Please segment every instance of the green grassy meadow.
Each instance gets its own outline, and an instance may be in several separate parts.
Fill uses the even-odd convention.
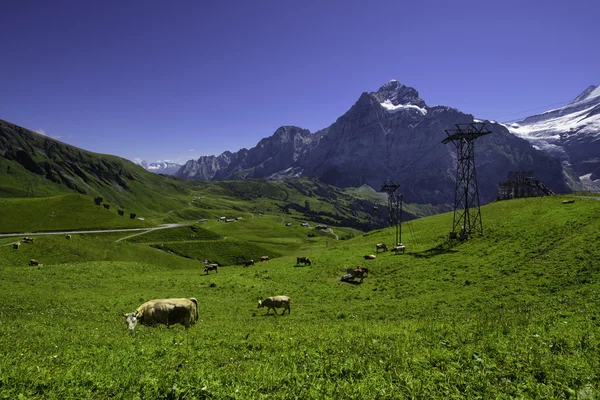
[[[393,230],[383,229],[366,233],[350,228],[333,229],[348,240],[336,240],[332,235],[299,226],[300,216],[267,204],[265,198],[225,202],[212,201],[205,192],[207,208],[188,204],[212,217],[205,223],[155,231],[116,242],[132,233],[74,234],[69,241],[62,235],[38,235],[34,244],[22,244],[20,250],[12,250],[13,239],[0,237],[0,399],[290,399],[513,399],[591,399],[600,397],[600,200],[576,198],[573,204],[562,204],[563,196],[494,202],[481,208],[485,236],[450,245],[446,241],[452,222],[451,212],[418,219],[402,226],[406,254],[378,253],[376,260],[364,260],[362,255],[375,253],[375,243],[393,244]],[[199,300],[199,322],[190,328],[138,326],[131,335],[122,316],[151,298],[194,297]],[[257,299],[277,295],[291,296],[291,315],[265,315],[266,309],[257,309]],[[341,283],[344,268],[361,264],[371,271],[362,284]],[[272,260],[244,268],[238,261],[255,255],[271,255]],[[203,274],[203,257],[225,264],[217,273]],[[296,267],[296,256],[310,256],[312,266]],[[244,219],[231,223],[218,222],[217,217],[225,214]],[[37,258],[43,265],[34,268],[27,265],[29,258]]]

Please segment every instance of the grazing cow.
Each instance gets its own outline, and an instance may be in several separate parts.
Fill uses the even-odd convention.
[[[32,266],[38,266],[40,265],[38,260],[34,259],[30,259],[29,261],[29,265]]]
[[[290,298],[287,296],[276,296],[274,297],[270,297],[263,300],[258,300],[258,308],[268,307],[267,312],[265,315],[269,314],[270,310],[273,309],[274,313],[277,314],[275,308],[283,308],[281,315],[285,315],[284,314],[287,309],[289,315],[290,313]]]
[[[368,272],[369,272],[368,268],[359,265],[355,267],[350,267],[345,269],[345,272],[348,274],[359,275],[363,275],[366,277],[368,276]]]
[[[153,326],[159,324],[171,325],[180,324],[187,328],[197,322],[198,316],[198,301],[194,298],[176,298],[174,299],[163,299],[151,300],[142,304],[133,312],[123,314],[130,330],[133,330],[139,321],[144,325]]]
[[[66,239],[69,240],[71,239],[71,235],[66,235]]]
[[[204,271],[207,276],[209,271],[214,270],[216,274],[218,271],[218,264],[207,264],[206,266],[205,264]]]
[[[398,253],[397,254],[401,252],[404,253],[406,248],[403,244],[399,244],[390,251],[394,252]]]
[[[370,259],[376,259],[376,255],[371,254],[369,255],[364,255],[363,258],[367,260]]]
[[[380,252],[379,251],[381,248],[384,252],[388,251],[388,249],[385,243],[380,243],[376,244],[376,252]]]
[[[312,264],[311,260],[307,257],[297,257],[297,264],[301,264],[302,263],[308,265],[312,265]]]
[[[264,261],[270,260],[269,256],[261,256],[260,260],[261,262]]]
[[[13,249],[17,249],[17,250],[19,249],[21,244],[20,242],[17,242],[13,244]]]
[[[343,276],[342,276],[341,280],[345,282],[354,282],[354,279],[360,279],[360,283],[362,283],[364,278],[367,277],[368,272],[367,268],[360,266],[355,267],[357,268],[347,268],[345,272],[347,272],[347,274]]]
[[[249,260],[244,262],[244,266],[247,267],[253,265],[255,265],[254,260]]]
[[[24,237],[23,240],[23,242],[28,243],[34,243],[34,238],[28,237]]]

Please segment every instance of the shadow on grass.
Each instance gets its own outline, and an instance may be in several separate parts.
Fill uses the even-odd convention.
[[[439,255],[453,253],[457,252],[457,250],[453,250],[452,248],[457,246],[460,242],[447,241],[432,248],[419,252],[412,252],[407,254],[417,258],[430,258]]]

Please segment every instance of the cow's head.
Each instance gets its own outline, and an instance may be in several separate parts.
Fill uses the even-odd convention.
[[[258,307],[256,308],[261,308],[263,307],[262,300],[258,300]]]
[[[138,320],[136,316],[136,312],[132,312],[130,313],[124,313],[123,315],[126,319],[127,325],[128,323],[128,328],[133,331],[135,328],[138,322]]]

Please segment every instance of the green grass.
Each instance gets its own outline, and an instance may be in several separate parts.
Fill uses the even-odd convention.
[[[132,228],[154,226],[148,222],[130,218],[129,212],[124,212],[123,216],[118,215],[117,209],[106,209],[102,206],[96,206],[92,198],[84,195],[69,194],[65,195],[43,198],[30,198],[24,199],[0,198],[0,207],[3,211],[0,215],[0,233],[25,232],[35,232],[69,230],[124,228]]]
[[[9,246],[0,247],[0,361],[0,398],[220,398],[240,399],[315,398],[357,399],[374,398],[594,398],[600,396],[600,336],[597,324],[600,318],[600,247],[600,201],[579,198],[572,204],[561,204],[563,197],[498,201],[481,208],[485,234],[451,247],[444,245],[452,222],[451,213],[411,221],[413,234],[402,232],[407,254],[379,253],[376,260],[363,260],[362,255],[375,252],[374,243],[393,241],[393,231],[385,229],[337,242],[304,245],[314,265],[295,269],[295,257],[284,242],[282,256],[252,267],[230,266],[205,276],[200,262],[155,250],[144,243],[114,242],[121,234],[75,235],[70,242],[59,236],[44,236],[16,251]],[[234,241],[243,247],[261,239],[276,247],[276,236],[293,241],[301,237],[278,226],[275,218],[201,226],[228,238],[213,241],[186,241],[189,228],[153,232],[177,246],[204,244],[222,255],[234,255],[239,247],[221,245]],[[139,326],[135,335],[129,335],[122,315],[150,298],[196,296],[200,305],[200,319],[192,329]],[[263,316],[265,310],[256,308],[257,299],[282,293],[291,296],[291,316]],[[344,268],[359,264],[369,267],[370,275],[360,286],[339,282]],[[23,264],[30,258],[39,258],[45,265],[31,268]],[[272,237],[264,230],[270,226],[276,231]]]
[[[185,226],[168,229],[162,229],[153,231],[127,239],[129,242],[146,243],[151,243],[180,241],[203,240],[212,240],[221,239],[222,236],[212,231],[205,229],[200,225],[194,225]]]

